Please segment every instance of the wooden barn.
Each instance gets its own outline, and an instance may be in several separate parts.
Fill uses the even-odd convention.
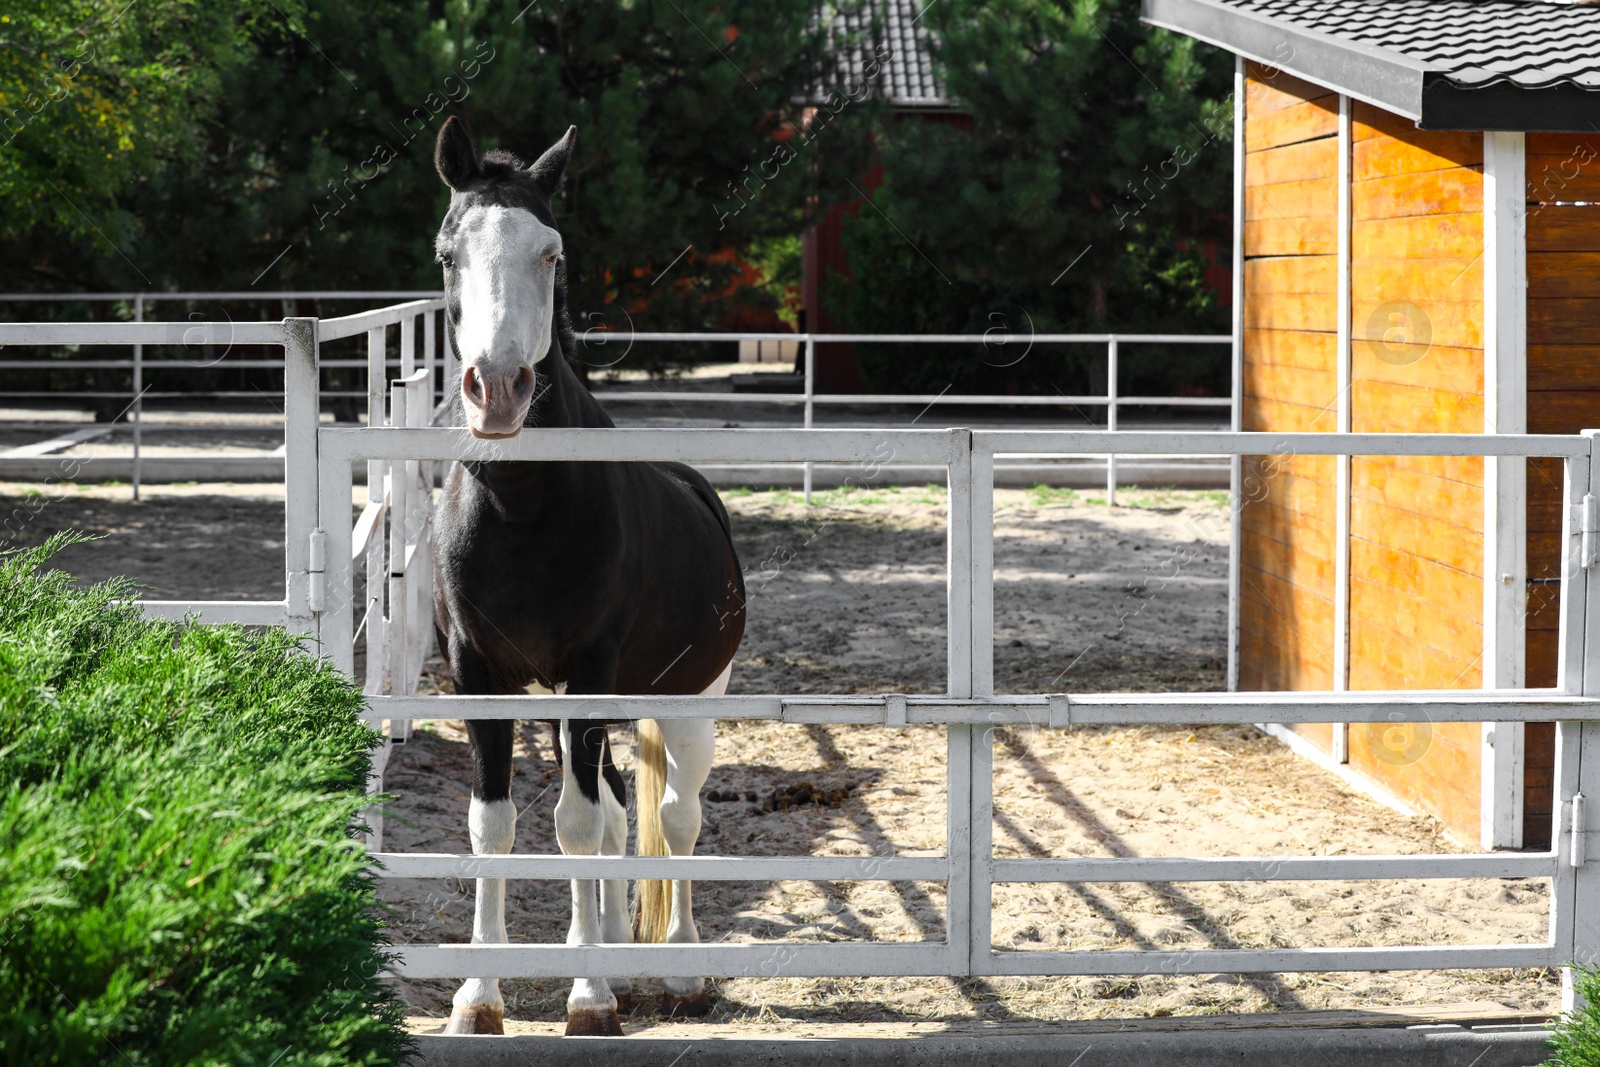
[[[1223,47],[1235,55],[1236,426],[1259,431],[1573,433],[1600,424],[1600,7],[1530,0],[1143,0],[1144,21]],[[1558,469],[1537,460],[1252,456],[1242,464],[1230,677],[1239,689],[1475,688],[1555,685],[1560,503]],[[1555,730],[1548,723],[1272,728],[1295,748],[1385,798],[1438,816],[1456,837],[1488,847],[1548,847]]]

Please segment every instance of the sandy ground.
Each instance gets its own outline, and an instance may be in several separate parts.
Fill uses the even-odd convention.
[[[1010,732],[997,744],[995,842],[998,855],[1299,855],[1458,852],[1432,819],[1405,817],[1363,798],[1253,729],[1173,726]],[[1121,508],[1069,491],[999,491],[996,512],[996,678],[999,691],[1201,690],[1223,687],[1227,512],[1217,493],[1125,494]],[[944,490],[935,488],[834,495],[808,511],[793,493],[726,493],[748,578],[749,627],[733,676],[732,692],[940,691],[944,676]],[[1139,885],[1004,885],[995,887],[994,944],[1002,951],[1542,941],[1547,886],[1539,879],[1395,882]],[[1534,1014],[1553,1009],[1559,989],[1550,971],[1459,972],[1122,978],[716,980],[713,1021],[768,1028],[836,1021],[963,1024],[1480,1002]],[[708,784],[702,852],[731,855],[939,853],[944,839],[944,741],[939,731],[739,723],[719,726],[718,764]],[[33,544],[55,528],[81,527],[109,537],[63,555],[61,564],[88,578],[131,572],[163,597],[276,596],[281,580],[281,491],[198,486],[160,490],[135,506],[121,486],[58,491],[9,540]],[[703,940],[915,940],[943,936],[941,884],[702,883],[695,892]],[[460,723],[429,723],[390,760],[386,849],[465,852],[468,750]],[[397,943],[440,943],[470,938],[471,886],[454,881],[384,880]],[[556,852],[550,813],[560,787],[544,728],[522,724],[514,779],[519,851]],[[509,892],[508,926],[517,941],[564,940],[568,886],[522,881]],[[565,982],[516,980],[504,983],[509,1017],[546,1025],[562,1017]],[[419,980],[404,987],[419,1016],[446,1013],[453,984]],[[832,803],[763,809],[807,783]],[[0,484],[4,513],[41,502]],[[647,994],[631,1030],[659,1023]]]

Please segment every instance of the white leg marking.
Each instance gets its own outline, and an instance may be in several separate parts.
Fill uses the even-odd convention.
[[[632,943],[632,926],[629,912],[628,883],[626,879],[607,879],[600,882],[600,923],[602,938],[606,943]],[[626,854],[628,831],[627,809],[617,799],[609,784],[602,778],[599,784],[604,823],[600,854],[621,856]],[[611,978],[608,983],[613,994],[621,995],[632,993],[631,981],[626,978]]]
[[[604,842],[606,823],[603,802],[594,802],[584,797],[577,785],[573,771],[572,723],[564,719],[560,725],[564,753],[563,789],[555,810],[555,824],[559,846],[565,855],[599,855]],[[567,941],[569,945],[601,943],[602,937],[595,879],[576,880],[572,881],[572,916]],[[568,1012],[613,1012],[617,1004],[606,979],[577,978],[568,999]],[[604,729],[601,725],[579,721],[577,729]],[[607,794],[609,788],[602,778],[599,783],[601,798]]]
[[[667,779],[661,807],[662,830],[670,856],[692,856],[700,830],[702,813],[700,794],[713,765],[715,738],[715,720],[657,719],[663,737],[667,758]],[[688,880],[673,880],[671,892],[671,912],[666,939],[667,943],[699,943],[699,937],[692,910],[692,883]],[[664,987],[669,994],[684,998],[697,996],[705,991],[703,978],[663,978]],[[731,662],[705,692],[708,696],[725,694],[731,674]]]
[[[474,796],[470,802],[468,824],[474,854],[506,854],[511,852],[514,842],[517,812],[511,800],[483,801]],[[504,915],[505,880],[496,878],[478,878],[475,887],[475,910],[472,943],[507,943]],[[475,978],[466,980],[453,997],[453,1008],[460,1009],[490,1007],[503,1014],[503,1003],[496,978]]]

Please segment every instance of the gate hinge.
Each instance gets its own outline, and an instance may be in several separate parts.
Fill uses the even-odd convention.
[[[1578,793],[1572,797],[1571,820],[1571,842],[1570,865],[1575,868],[1582,867],[1586,861],[1585,836],[1587,831],[1584,794]]]
[[[1586,569],[1592,567],[1596,561],[1596,538],[1600,531],[1600,500],[1593,494],[1585,494],[1581,503],[1580,526],[1581,539],[1580,560],[1581,566]]]
[[[322,613],[325,609],[325,581],[327,534],[323,528],[315,528],[311,533],[309,539],[309,556],[307,602],[309,610],[313,613]]]

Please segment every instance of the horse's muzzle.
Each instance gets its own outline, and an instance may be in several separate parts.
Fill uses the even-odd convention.
[[[467,367],[462,373],[461,390],[468,428],[475,437],[486,439],[502,439],[514,437],[520,431],[534,387],[534,373],[531,367],[523,364],[505,372],[476,365]]]

